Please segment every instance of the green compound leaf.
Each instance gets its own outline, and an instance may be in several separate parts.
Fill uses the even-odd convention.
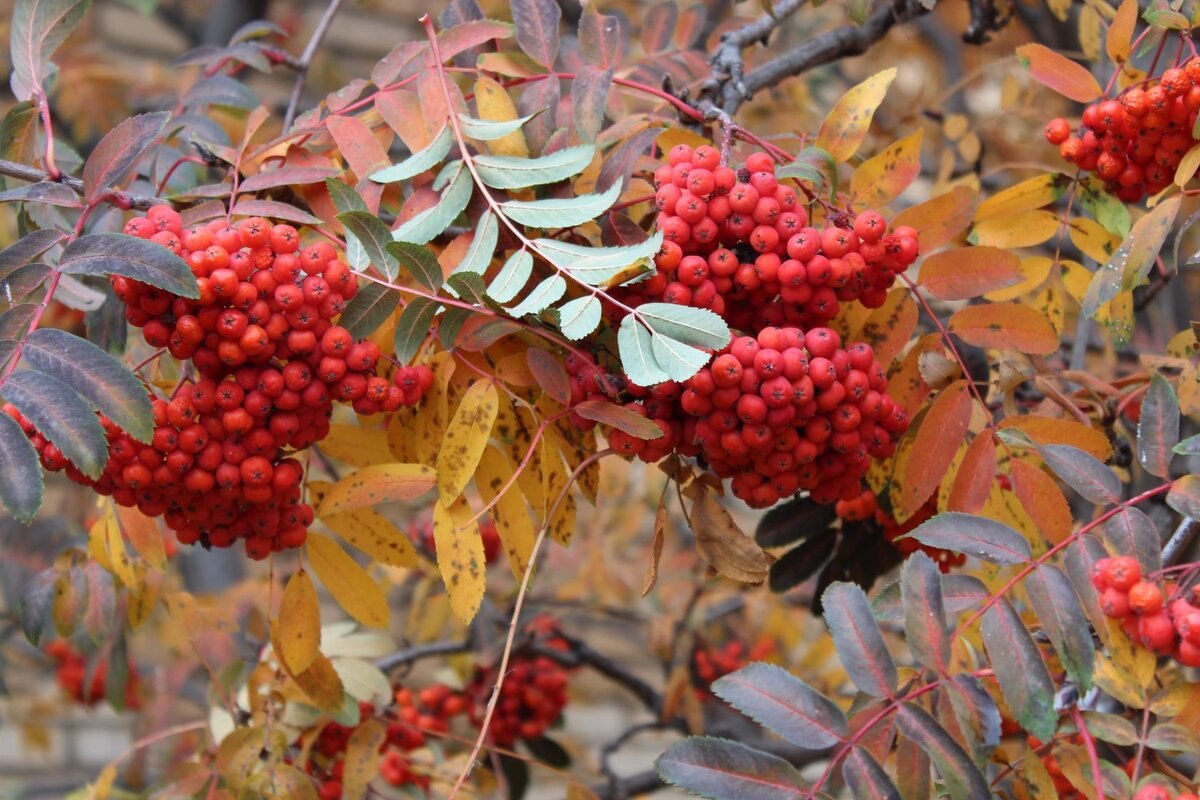
[[[723,318],[708,309],[696,308],[667,303],[647,303],[638,307],[636,313],[655,332],[692,346],[717,351],[730,343],[730,330]]]
[[[538,313],[559,300],[566,293],[567,283],[563,277],[556,274],[545,279],[541,282],[517,305],[507,309],[508,313],[515,318]]]
[[[527,250],[522,249],[515,252],[508,258],[487,289],[488,296],[498,303],[509,302],[518,295],[527,282],[532,272],[533,262],[533,257]]]
[[[523,158],[510,156],[480,155],[475,157],[475,166],[481,180],[490,187],[498,189],[518,189],[561,181],[576,175],[589,165],[595,156],[596,149],[594,145],[579,145],[566,148],[538,158]]]
[[[416,354],[425,338],[429,335],[432,321],[440,304],[427,298],[418,297],[411,300],[398,319],[394,335],[394,353],[396,360],[403,364],[408,364]]]
[[[499,228],[496,216],[489,209],[483,215],[477,224],[474,236],[466,254],[453,270],[454,273],[473,273],[481,275],[487,270],[496,249]]]
[[[662,232],[660,231],[644,241],[634,245],[611,247],[594,247],[564,242],[552,239],[538,239],[533,242],[537,252],[557,266],[588,285],[599,286],[611,283],[622,284],[653,270],[653,258],[662,245]]]
[[[396,258],[387,250],[387,246],[393,241],[391,232],[381,219],[366,211],[347,211],[337,215],[337,219],[342,223],[348,233],[355,237],[369,261],[384,272],[389,281],[394,281],[398,273],[398,264]]]
[[[580,340],[594,331],[601,321],[602,309],[599,299],[592,294],[569,301],[558,308],[559,327],[564,336],[574,341]]]
[[[622,186],[619,180],[605,192],[596,194],[587,194],[571,198],[554,198],[530,201],[514,200],[502,203],[500,207],[509,218],[527,226],[545,229],[554,228],[569,228],[592,220],[611,207],[620,195]]]
[[[523,125],[536,116],[540,111],[514,120],[500,121],[493,121],[474,118],[461,113],[457,115],[462,131],[467,137],[480,141],[491,141],[502,138],[520,129]]]
[[[370,180],[380,183],[392,183],[410,179],[432,168],[442,161],[448,155],[453,139],[453,135],[448,125],[443,125],[440,131],[426,147],[413,154],[405,160],[369,175]]]
[[[456,160],[445,167],[434,182],[433,187],[438,190],[445,186],[439,201],[436,205],[419,213],[392,232],[393,240],[423,245],[443,232],[465,209],[470,199],[474,186],[470,175],[461,160]]]
[[[356,340],[366,337],[380,326],[395,310],[399,301],[399,294],[391,288],[372,282],[364,285],[346,306],[339,319],[339,324],[347,329]]]
[[[639,386],[648,387],[669,380],[669,375],[660,367],[654,354],[652,343],[653,333],[630,314],[622,320],[618,333],[618,348],[621,364],[626,374],[633,383]]]
[[[427,248],[408,242],[391,242],[386,248],[388,253],[396,259],[400,267],[404,269],[425,288],[431,291],[436,292],[443,282],[443,275],[441,267],[435,256]]]

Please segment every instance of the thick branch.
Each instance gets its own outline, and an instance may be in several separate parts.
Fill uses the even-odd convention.
[[[710,60],[713,74],[701,89],[701,97],[709,97],[729,87],[747,101],[751,95],[743,80],[744,72],[742,50],[749,45],[760,41],[765,45],[771,32],[781,25],[783,21],[794,13],[804,4],[806,0],[783,0],[772,8],[772,13],[763,15],[755,21],[722,35],[716,51]]]
[[[469,651],[473,645],[472,639],[470,637],[459,641],[443,641],[427,643],[406,648],[384,657],[376,661],[376,666],[385,673],[422,659],[431,657],[452,655]]]
[[[81,196],[85,193],[83,180],[65,174],[55,179],[46,171],[7,160],[0,160],[0,174],[5,176],[32,183],[47,182],[63,184]],[[155,197],[130,194],[124,192],[114,191],[112,195],[115,202],[122,207],[140,210],[145,210],[155,205],[167,204],[165,200]]]
[[[331,0],[316,26],[299,60],[295,65],[297,74],[286,110],[283,125],[285,131],[290,129],[304,91],[309,68],[315,55],[327,33],[342,4],[342,0]]]
[[[1200,531],[1200,522],[1185,518],[1179,525],[1164,547],[1162,553],[1162,562],[1164,567],[1172,566],[1180,559]]]

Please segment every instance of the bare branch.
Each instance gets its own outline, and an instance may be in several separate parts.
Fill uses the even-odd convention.
[[[712,75],[701,88],[701,98],[708,98],[729,88],[744,100],[748,100],[752,93],[743,82],[744,72],[742,50],[754,42],[766,44],[770,33],[804,4],[805,0],[783,0],[772,9],[772,13],[763,15],[758,19],[736,30],[723,34],[716,51],[710,60],[712,67]]]
[[[465,639],[456,641],[440,641],[417,645],[400,650],[376,661],[376,666],[385,673],[425,658],[450,655],[467,652],[473,648],[473,638],[469,636]]]
[[[1176,563],[1191,544],[1200,530],[1200,522],[1185,518],[1179,525],[1163,548],[1162,555],[1162,564],[1168,568]]]
[[[301,56],[294,66],[297,74],[285,113],[283,124],[283,131],[290,129],[305,88],[309,68],[315,55],[327,33],[342,4],[342,0],[330,0],[329,4],[316,26]]]
[[[84,192],[84,184],[81,179],[64,174],[55,179],[46,171],[7,160],[0,160],[0,175],[32,183],[48,182],[62,184],[82,196]],[[160,198],[114,191],[112,197],[115,204],[123,208],[145,210],[157,205],[167,204],[166,200]]]

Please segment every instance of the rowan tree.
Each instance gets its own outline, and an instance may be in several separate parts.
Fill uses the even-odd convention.
[[[258,20],[182,56],[141,114],[87,108],[77,53],[87,0],[17,0],[9,20],[12,99],[0,124],[0,499],[5,509],[3,671],[14,678],[52,667],[64,702],[139,714],[139,738],[75,797],[519,797],[546,786],[571,798],[627,798],[674,786],[708,798],[1195,798],[1200,750],[1200,567],[1193,545],[1200,521],[1198,333],[1190,300],[1200,159],[1200,72],[1194,3],[871,0],[827,5],[456,0],[425,15],[369,73],[318,97],[321,47],[343,4],[333,0],[306,34]],[[593,751],[574,742],[573,687],[600,680],[637,702],[625,728]],[[673,734],[648,772],[622,775],[613,760],[646,733]],[[261,72],[294,80],[287,104],[263,103],[248,78]]]

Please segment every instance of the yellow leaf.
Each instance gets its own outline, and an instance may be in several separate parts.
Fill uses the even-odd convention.
[[[529,558],[536,536],[534,526],[518,488],[515,484],[499,498],[490,513],[506,552],[511,570],[516,577],[521,578],[528,567]],[[499,450],[489,446],[483,452],[475,476],[475,484],[484,503],[491,503],[512,474],[512,465]]]
[[[920,173],[920,158],[923,139],[923,130],[918,128],[914,133],[893,143],[881,152],[867,160],[857,168],[851,177],[851,189],[856,207],[873,208],[886,205],[902,193]]]
[[[347,743],[344,759],[343,784],[343,799],[348,800],[359,800],[367,793],[369,782],[377,776],[382,747],[387,738],[387,730],[382,722],[374,718],[363,721],[351,734]]]
[[[1016,51],[1020,59],[1027,64],[1034,78],[1041,83],[1067,98],[1083,103],[1091,102],[1103,94],[1103,90],[1095,78],[1087,69],[1052,49],[1040,44],[1033,43],[1019,46]]]
[[[1105,45],[1108,56],[1116,64],[1121,65],[1128,60],[1131,50],[1132,35],[1139,15],[1139,7],[1138,0],[1122,0],[1108,31]]]
[[[538,427],[533,412],[526,407],[507,402],[500,404],[493,435],[502,445],[512,464],[521,465],[529,455],[529,463],[518,474],[517,485],[539,518],[545,514],[545,497],[542,485],[542,469],[540,451],[536,448],[530,454],[530,447]]]
[[[161,572],[147,568],[145,564],[139,564],[139,591],[130,591],[128,600],[126,616],[130,630],[135,630],[141,627],[150,617],[157,608],[163,576]]]
[[[458,619],[465,624],[469,624],[477,612],[482,601],[486,582],[486,565],[483,544],[477,523],[467,524],[472,515],[470,507],[462,501],[449,510],[440,503],[435,504],[433,510],[433,528],[438,564],[450,601],[451,608]]]
[[[1040,210],[1030,210],[1008,216],[992,217],[976,222],[967,240],[973,244],[1004,249],[1035,246],[1050,240],[1059,232],[1061,224],[1059,217],[1050,211]]]
[[[274,794],[271,796],[276,800],[319,800],[311,777],[298,768],[289,764],[281,763],[275,763],[269,777]]]
[[[1070,221],[1068,231],[1072,243],[1090,258],[1101,264],[1108,262],[1111,257],[1121,244],[1122,238],[1110,233],[1098,223],[1090,218],[1078,217]]]
[[[332,424],[329,435],[319,443],[320,449],[328,455],[342,462],[355,467],[363,467],[391,462],[395,458],[389,448],[387,438],[381,435],[381,431],[368,429],[355,425]]]
[[[430,365],[434,372],[434,384],[424,397],[414,427],[416,438],[415,444],[420,463],[427,464],[437,464],[438,453],[449,418],[449,386],[457,364],[449,352],[439,352],[432,357]]]
[[[294,675],[303,672],[312,664],[319,652],[321,640],[320,611],[316,589],[307,573],[302,568],[291,576],[285,587],[280,604],[278,620],[278,642],[281,649],[278,655],[289,674]]]
[[[114,503],[106,502],[101,517],[92,527],[89,533],[89,552],[127,588],[136,590],[138,584],[136,571],[126,549],[114,508]]]
[[[668,513],[666,503],[666,494],[664,493],[660,498],[656,512],[653,530],[653,538],[651,556],[643,583],[641,596],[645,597],[651,590],[657,581],[659,566],[664,545],[666,527],[668,520]]]
[[[999,429],[1015,428],[1025,434],[1039,445],[1059,444],[1072,446],[1081,449],[1102,461],[1107,461],[1112,453],[1111,445],[1103,430],[1085,425],[1075,420],[1054,418],[1038,415],[1016,415],[1007,417],[998,424]]]
[[[1060,339],[1044,315],[1029,307],[1012,303],[970,306],[964,308],[952,315],[946,328],[970,344],[983,348],[1012,349],[1029,354],[1044,355],[1057,351]]]
[[[115,764],[108,764],[101,772],[92,786],[89,796],[89,800],[106,800],[110,797],[113,785],[117,775],[117,770]]]
[[[396,500],[410,500],[419,497],[432,489],[436,482],[436,474],[433,469],[422,464],[380,464],[363,468],[340,480],[330,488],[316,515],[321,517]]]
[[[897,68],[888,68],[872,76],[849,90],[838,100],[820,127],[815,144],[830,153],[836,162],[844,162],[854,155],[866,135],[875,111],[883,100],[888,88],[897,75]]]
[[[547,505],[547,517],[545,521],[550,537],[561,545],[566,546],[572,537],[576,526],[576,506],[575,499],[568,484],[570,477],[559,452],[543,439],[541,446],[543,469],[543,490]]]
[[[711,140],[684,128],[667,128],[655,138],[655,143],[664,153],[669,151],[678,144],[685,144],[693,148],[703,145],[712,146]]]
[[[1026,180],[999,192],[980,204],[974,218],[979,221],[995,217],[1009,217],[1019,212],[1041,208],[1054,202],[1062,196],[1070,182],[1065,176],[1055,173],[1046,173]]]
[[[358,509],[353,511],[321,516],[321,521],[350,544],[381,563],[396,567],[415,568],[419,566],[419,558],[415,548],[408,536],[380,514],[372,509]]]
[[[130,539],[140,556],[153,567],[162,571],[166,563],[166,557],[163,536],[157,520],[142,514],[137,508],[118,506],[116,511],[123,533]]]
[[[350,616],[366,626],[383,628],[388,625],[389,611],[386,595],[376,582],[333,540],[321,534],[310,532],[307,537],[305,549],[312,569],[335,600]]]
[[[447,427],[438,456],[437,464],[438,502],[447,507],[460,496],[474,473],[489,438],[498,413],[499,399],[495,385],[489,380],[480,380],[473,384],[466,392],[453,418]]]
[[[321,710],[332,711],[337,710],[343,704],[344,692],[342,682],[331,661],[323,654],[319,653],[313,663],[307,670],[292,677],[296,684],[312,703]]]
[[[220,742],[216,755],[215,764],[216,772],[235,790],[242,785],[261,762],[260,756],[266,741],[266,730],[258,727],[236,728]]]
[[[1198,167],[1200,167],[1200,144],[1195,144],[1184,156],[1177,168],[1174,178],[1174,183],[1180,187],[1184,187],[1196,173]]]
[[[727,510],[707,491],[701,491],[691,509],[691,520],[696,538],[697,551],[720,574],[738,581],[750,583],[760,583],[766,579],[772,559],[756,542],[739,528]]]
[[[1047,6],[1055,17],[1061,22],[1066,22],[1068,18],[1071,4],[1071,0],[1047,0]]]
[[[1081,48],[1088,61],[1099,59],[1103,41],[1102,20],[1098,11],[1092,5],[1085,5],[1080,12],[1078,23],[1078,31]]]
[[[918,231],[920,245],[923,252],[930,252],[957,237],[967,226],[975,214],[978,201],[978,192],[969,187],[960,185],[943,194],[900,212],[893,221],[893,227],[910,226]]]
[[[480,119],[491,121],[505,122],[517,119],[518,115],[516,107],[511,98],[500,84],[485,76],[480,76],[475,82],[475,102]],[[523,133],[520,129],[485,144],[491,154],[524,158],[529,158],[529,150]],[[552,108],[542,113],[554,113]]]

